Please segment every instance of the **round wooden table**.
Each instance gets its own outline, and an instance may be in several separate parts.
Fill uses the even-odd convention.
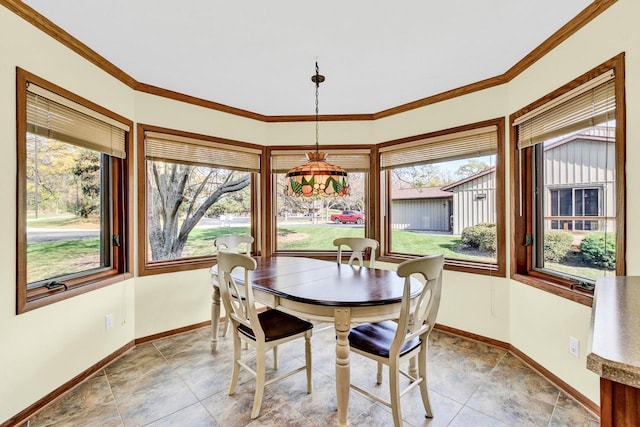
[[[397,276],[394,271],[364,268],[328,261],[298,257],[257,257],[257,269],[249,273],[256,301],[271,307],[308,319],[334,323],[336,335],[336,390],[338,409],[338,426],[347,426],[350,376],[350,353],[348,337],[352,323],[372,322],[398,318],[404,285],[404,279]],[[220,294],[217,281],[217,266],[214,265],[211,270],[214,288],[212,306],[212,350],[217,348],[220,313]],[[422,284],[413,278],[412,295],[417,296],[422,288]],[[237,282],[243,281],[243,272],[238,272]],[[411,365],[411,370],[415,374],[415,366]]]

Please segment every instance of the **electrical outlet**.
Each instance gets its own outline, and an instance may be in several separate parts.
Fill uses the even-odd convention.
[[[110,313],[105,316],[105,330],[109,330],[112,329],[113,325],[113,315],[114,314]]]
[[[569,337],[569,350],[570,354],[577,358],[579,358],[580,346],[580,340],[574,337]]]

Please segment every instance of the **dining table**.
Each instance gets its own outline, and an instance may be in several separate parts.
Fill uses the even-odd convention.
[[[336,337],[335,359],[336,363],[336,395],[338,415],[338,426],[348,426],[348,410],[350,383],[350,351],[348,337],[352,324],[398,319],[404,288],[404,278],[399,277],[395,271],[340,264],[336,262],[304,257],[272,256],[255,258],[257,266],[248,276],[257,302],[309,320],[333,323]],[[220,293],[217,277],[217,264],[210,268],[213,286],[212,305],[212,350],[216,351],[219,338],[218,330],[220,319]],[[419,280],[411,278],[411,296],[418,297],[423,285]],[[244,272],[238,269],[232,274],[240,285],[244,279]],[[417,367],[412,363],[410,370],[415,376]]]

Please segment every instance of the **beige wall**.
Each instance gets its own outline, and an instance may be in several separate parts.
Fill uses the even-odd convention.
[[[129,342],[134,338],[134,280],[130,280],[17,316],[15,312],[16,254],[15,250],[16,222],[16,211],[8,206],[14,206],[16,182],[16,115],[15,108],[16,65],[23,68],[129,118],[133,116],[133,91],[68,50],[4,8],[0,7],[0,139],[3,145],[3,154],[0,158],[0,177],[5,208],[0,210],[0,229],[3,237],[0,242],[0,346],[0,423],[13,416]],[[106,333],[104,326],[104,317],[108,312],[114,315],[114,328]]]
[[[135,338],[145,337],[184,326],[197,324],[210,319],[211,313],[212,289],[210,283],[210,277],[208,269],[140,277],[135,279],[135,302],[136,306],[135,321]]]
[[[510,314],[509,310],[510,288],[508,279],[489,276],[474,275],[446,270],[443,277],[443,290],[440,309],[437,320],[438,323],[482,336],[488,337],[505,342],[510,342]]]
[[[135,92],[135,117],[132,119],[139,123],[218,137],[263,145],[267,144],[266,128],[267,124],[263,122],[248,119],[184,103],[145,93]]]
[[[638,168],[630,167],[640,155],[640,147],[637,143],[640,139],[640,127],[637,120],[640,106],[640,30],[636,19],[640,14],[640,4],[634,1],[624,0],[616,3],[599,17],[536,63],[509,84],[507,113],[513,112],[622,52],[626,52],[627,160],[626,176],[627,188],[627,212],[637,212],[640,207],[639,189],[640,177]],[[590,309],[552,296],[513,281],[511,288],[510,309],[510,335],[512,344],[595,402],[599,402],[598,376],[585,369],[585,359],[588,345]],[[633,260],[638,258],[640,229],[637,221],[627,221],[627,275],[640,274],[640,266]],[[581,346],[579,360],[568,354],[568,336],[579,338]]]
[[[506,116],[507,86],[504,85],[430,105],[401,114],[392,116],[374,122],[374,143],[382,142],[397,139],[408,136],[417,135],[501,117]]]
[[[509,309],[510,313],[510,343],[544,367],[593,401],[599,403],[599,377],[585,368],[591,311],[590,307],[575,303],[513,280],[510,287]],[[569,354],[569,336],[578,338],[580,342],[580,357],[576,358]]]
[[[372,125],[372,121],[344,121],[340,122],[319,122],[319,140],[320,148],[325,145],[344,145],[371,144],[374,139]],[[268,145],[289,145],[293,146],[308,145],[315,145],[315,122],[302,122],[300,123],[269,123],[267,131]]]
[[[13,416],[86,369],[134,339],[204,321],[209,318],[210,288],[206,269],[195,271],[137,278],[20,315],[15,316],[15,209],[2,209],[0,213],[0,268],[3,273],[0,283],[0,367],[0,422]],[[62,46],[7,10],[0,7],[0,139],[5,145],[5,155],[0,157],[0,172],[6,197],[13,201],[16,175],[15,148],[15,67],[19,66],[137,122],[268,145],[314,144],[313,123],[267,124],[135,92]],[[640,159],[640,126],[634,118],[640,116],[640,29],[634,20],[640,13],[640,6],[635,0],[620,0],[603,14],[508,84],[372,122],[321,123],[320,144],[363,144],[380,142],[508,115],[622,51],[627,51],[627,159]],[[439,323],[510,343],[594,401],[598,401],[597,377],[585,369],[584,357],[589,329],[590,309],[507,279],[446,271]],[[628,221],[628,274],[640,274],[640,264],[632,262],[640,256],[640,223]],[[628,212],[640,210],[640,170],[627,167]],[[581,339],[581,359],[576,359],[568,355],[568,336]],[[104,315],[114,314],[114,329],[104,331]]]

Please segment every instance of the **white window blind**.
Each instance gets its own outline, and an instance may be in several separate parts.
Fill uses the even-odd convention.
[[[555,137],[561,136],[607,122],[615,118],[615,83],[614,72],[611,70],[580,86],[516,119],[513,125],[518,127],[518,148],[522,149],[537,144]]]
[[[126,158],[126,134],[129,130],[129,126],[82,105],[33,84],[29,84],[27,91],[27,132],[36,135],[53,139],[121,158]]]
[[[380,148],[381,169],[405,167],[460,159],[495,154],[497,150],[498,137],[497,132],[497,126],[493,125],[480,128],[407,142]]]
[[[194,138],[155,132],[145,132],[145,158],[149,160],[155,160],[210,167],[216,167],[224,169],[256,172],[260,171],[261,150],[257,149]]]
[[[362,172],[369,171],[370,167],[370,149],[350,149],[346,150],[319,150],[327,154],[327,162],[340,167],[349,172]],[[309,151],[299,150],[275,150],[271,152],[271,167],[272,173],[286,173],[291,169],[307,162],[306,153]]]

